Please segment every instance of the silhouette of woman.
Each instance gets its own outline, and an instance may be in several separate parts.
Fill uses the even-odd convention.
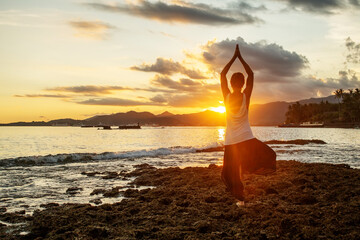
[[[268,174],[276,171],[276,153],[268,146],[254,137],[251,130],[248,119],[248,110],[253,87],[254,74],[249,65],[246,63],[241,54],[238,45],[236,45],[235,53],[230,61],[224,68],[221,73],[221,87],[224,99],[226,110],[226,121],[227,123],[225,137],[225,149],[223,163],[223,167],[221,177],[227,188],[238,201],[238,205],[244,205],[244,187],[242,183],[243,175],[247,173],[262,174]],[[245,77],[240,71],[233,74],[230,81],[233,92],[229,91],[226,75],[237,57],[244,67],[247,74],[246,86],[243,92],[242,89],[245,82]]]

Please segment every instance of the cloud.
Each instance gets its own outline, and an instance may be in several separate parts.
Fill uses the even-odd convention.
[[[226,64],[232,56],[236,44],[240,44],[240,50],[246,60],[255,72],[255,79],[252,103],[267,102],[280,100],[291,101],[322,95],[327,97],[336,89],[341,88],[346,89],[360,87],[360,82],[356,72],[348,69],[341,69],[338,76],[323,78],[304,75],[303,71],[309,64],[306,58],[300,54],[286,49],[275,43],[270,43],[263,41],[251,43],[239,37],[235,39],[228,39],[221,41],[212,41],[200,46],[199,55],[193,52],[186,55],[183,62],[190,63],[194,66],[205,66],[207,73],[213,73],[216,79],[211,78],[198,80],[190,77],[181,77],[176,78],[172,75],[185,72],[184,66],[179,63],[159,57],[155,63],[138,67],[148,71],[156,72],[149,82],[149,86],[140,87],[108,86],[96,86],[92,85],[76,86],[66,86],[44,89],[48,92],[52,91],[60,94],[38,94],[16,95],[14,97],[45,97],[64,98],[64,100],[79,104],[90,105],[117,106],[160,106],[205,108],[217,106],[222,99],[218,74]],[[358,52],[360,45],[348,38],[344,44],[352,55],[348,60],[354,62],[359,60]],[[116,91],[131,91],[135,92],[142,91],[146,92],[143,96],[131,99],[118,98],[114,96]],[[114,94],[110,97],[101,95]],[[83,98],[90,95],[94,97]]]
[[[298,10],[307,12],[325,14],[332,14],[340,12],[340,10],[348,8],[359,7],[360,7],[359,1],[357,0],[276,0],[278,1],[285,2],[289,8],[296,10]]]
[[[47,91],[64,92],[79,93],[87,95],[109,94],[110,94],[114,91],[134,90],[133,89],[133,88],[117,86],[100,86],[88,85],[84,85],[82,86],[74,86],[60,87],[50,88],[44,89]]]
[[[202,108],[206,108],[212,106],[217,106],[222,98],[220,91],[213,92],[207,91],[200,91],[196,92],[179,92],[175,94],[172,94],[158,95],[151,99],[152,101],[157,102],[166,103],[167,106],[175,107],[179,107]]]
[[[242,1],[238,2],[229,4],[230,7],[237,7],[237,8],[242,10],[243,11],[249,11],[253,12],[260,11],[265,11],[267,10],[266,6],[262,4],[263,5],[257,6],[253,6],[246,2]]]
[[[235,45],[239,43],[240,51],[245,59],[254,71],[257,77],[257,81],[264,82],[286,82],[290,79],[301,74],[301,71],[307,67],[308,61],[305,57],[297,53],[286,50],[281,46],[274,43],[268,43],[265,41],[261,41],[253,43],[247,43],[240,36],[236,39],[231,40],[227,39],[219,42],[210,42],[204,46],[203,45],[202,59],[214,72],[220,72],[232,56],[234,51]]]
[[[145,0],[137,1],[137,4],[129,2],[122,4],[89,3],[85,4],[98,9],[113,12],[117,12],[148,19],[171,23],[190,23],[210,25],[227,25],[248,24],[252,24],[261,22],[260,19],[245,12],[241,11],[241,9],[221,9],[205,4],[198,4],[182,1],[173,1],[169,4],[161,1],[153,2]]]
[[[76,30],[76,32],[75,36],[78,37],[88,38],[92,39],[101,40],[106,39],[109,30],[117,28],[109,24],[105,23],[101,21],[71,21],[70,20],[69,25]]]
[[[59,94],[54,95],[52,94],[26,94],[24,95],[14,95],[14,97],[20,97],[37,98],[67,98],[71,97],[71,96]]]
[[[296,101],[301,99],[305,99],[310,97],[327,96],[331,95],[335,89],[343,88],[344,89],[351,89],[360,86],[360,79],[357,77],[355,72],[351,70],[340,70],[337,77],[319,78],[315,76],[307,76],[301,75],[294,78],[292,83],[287,84],[279,83],[262,83],[254,87],[254,91],[253,98],[256,99],[256,98],[261,99],[266,102],[277,100]]]
[[[324,86],[329,87],[333,89],[344,88],[342,89],[353,88],[360,86],[360,80],[357,76],[355,71],[348,69],[350,70],[343,70],[339,71],[339,77],[337,78],[326,78],[325,83],[323,82],[321,82],[323,87]]]
[[[98,105],[117,106],[135,106],[154,105],[161,105],[160,103],[150,102],[144,102],[127,99],[117,98],[113,98],[110,97],[106,98],[96,98],[75,102],[79,104],[90,105]]]
[[[159,94],[149,99],[152,101],[158,103],[163,103],[167,102],[167,99],[162,95]]]
[[[348,54],[346,57],[346,61],[349,63],[353,63],[355,64],[360,63],[360,43],[355,43],[349,36],[346,40],[346,44],[345,44],[349,53]]]
[[[155,77],[149,82],[153,85],[159,87],[172,89],[177,91],[172,92],[172,93],[185,92],[203,92],[216,91],[220,89],[220,85],[218,84],[210,84],[204,81],[202,82],[196,81],[189,79],[185,79],[183,78],[178,81],[176,81],[166,76],[162,75],[155,75]]]
[[[196,79],[202,79],[206,78],[200,71],[196,70],[192,70],[185,67],[178,62],[174,62],[173,60],[169,60],[162,58],[157,58],[155,63],[153,64],[146,64],[144,63],[139,66],[133,66],[129,69],[140,71],[149,72],[155,72],[160,73],[166,75],[172,75],[176,73],[180,73],[186,75],[191,78]]]
[[[197,91],[196,86],[201,86],[201,84],[200,83],[196,83],[193,81],[189,79],[181,81],[175,81],[166,76],[161,75],[157,75],[151,80],[151,84],[156,85],[154,86],[164,87],[176,90],[185,91],[190,92]]]

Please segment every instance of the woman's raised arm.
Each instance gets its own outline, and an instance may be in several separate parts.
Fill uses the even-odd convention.
[[[231,66],[234,62],[236,59],[236,58],[240,56],[239,48],[237,44],[236,47],[236,48],[233,56],[229,62],[228,62],[224,68],[221,73],[221,87],[224,99],[226,98],[226,97],[230,92],[229,88],[228,87],[228,83],[227,78],[226,76]]]
[[[247,75],[246,87],[244,91],[246,98],[247,108],[249,108],[250,99],[252,92],[253,88],[254,74],[250,66],[246,63],[241,54],[239,50],[239,54],[238,56],[240,61],[244,67],[246,72],[248,76]]]

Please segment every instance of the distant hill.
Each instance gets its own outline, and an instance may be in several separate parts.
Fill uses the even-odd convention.
[[[175,115],[167,111],[166,111],[164,112],[155,116],[159,117],[171,117]]]
[[[303,100],[297,101],[301,104],[318,103],[322,102],[321,101],[325,102],[328,101],[330,103],[338,103],[338,101],[335,97],[335,95],[330,95],[330,96],[319,98],[311,98]]]
[[[271,102],[273,103],[261,104],[255,104],[250,106],[249,115],[249,119],[250,125],[257,126],[269,126],[278,125],[282,123],[286,120],[285,113],[287,112],[288,106],[292,103],[284,102]]]
[[[20,122],[5,124],[0,124],[0,126],[62,126],[66,125],[70,126],[91,125],[118,125],[135,124],[140,123],[140,125],[180,126],[225,126],[225,114],[220,113],[207,110],[202,112],[189,114],[173,114],[167,111],[157,115],[155,115],[149,112],[139,112],[131,111],[124,113],[119,113],[107,115],[98,115],[83,120],[65,119],[59,119],[46,122]],[[249,117],[250,124],[254,126],[271,126],[278,125],[284,122],[286,118],[285,113],[287,112],[288,106],[295,102],[270,102],[272,103],[260,104],[255,104],[250,106]],[[337,103],[337,101],[333,95],[322,98],[313,98],[301,100],[298,102],[302,104],[318,103],[327,101],[331,103]]]
[[[131,124],[142,123],[147,122],[148,119],[151,119],[156,117],[155,115],[149,112],[142,112],[128,111],[130,112],[123,113],[119,113],[108,115],[101,115],[93,117],[83,120],[83,122],[87,125],[95,125],[99,124],[110,125],[118,125]]]

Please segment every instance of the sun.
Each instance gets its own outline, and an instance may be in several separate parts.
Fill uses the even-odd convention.
[[[221,106],[217,107],[210,107],[209,110],[221,113],[225,113],[226,112],[226,108],[224,106]]]

